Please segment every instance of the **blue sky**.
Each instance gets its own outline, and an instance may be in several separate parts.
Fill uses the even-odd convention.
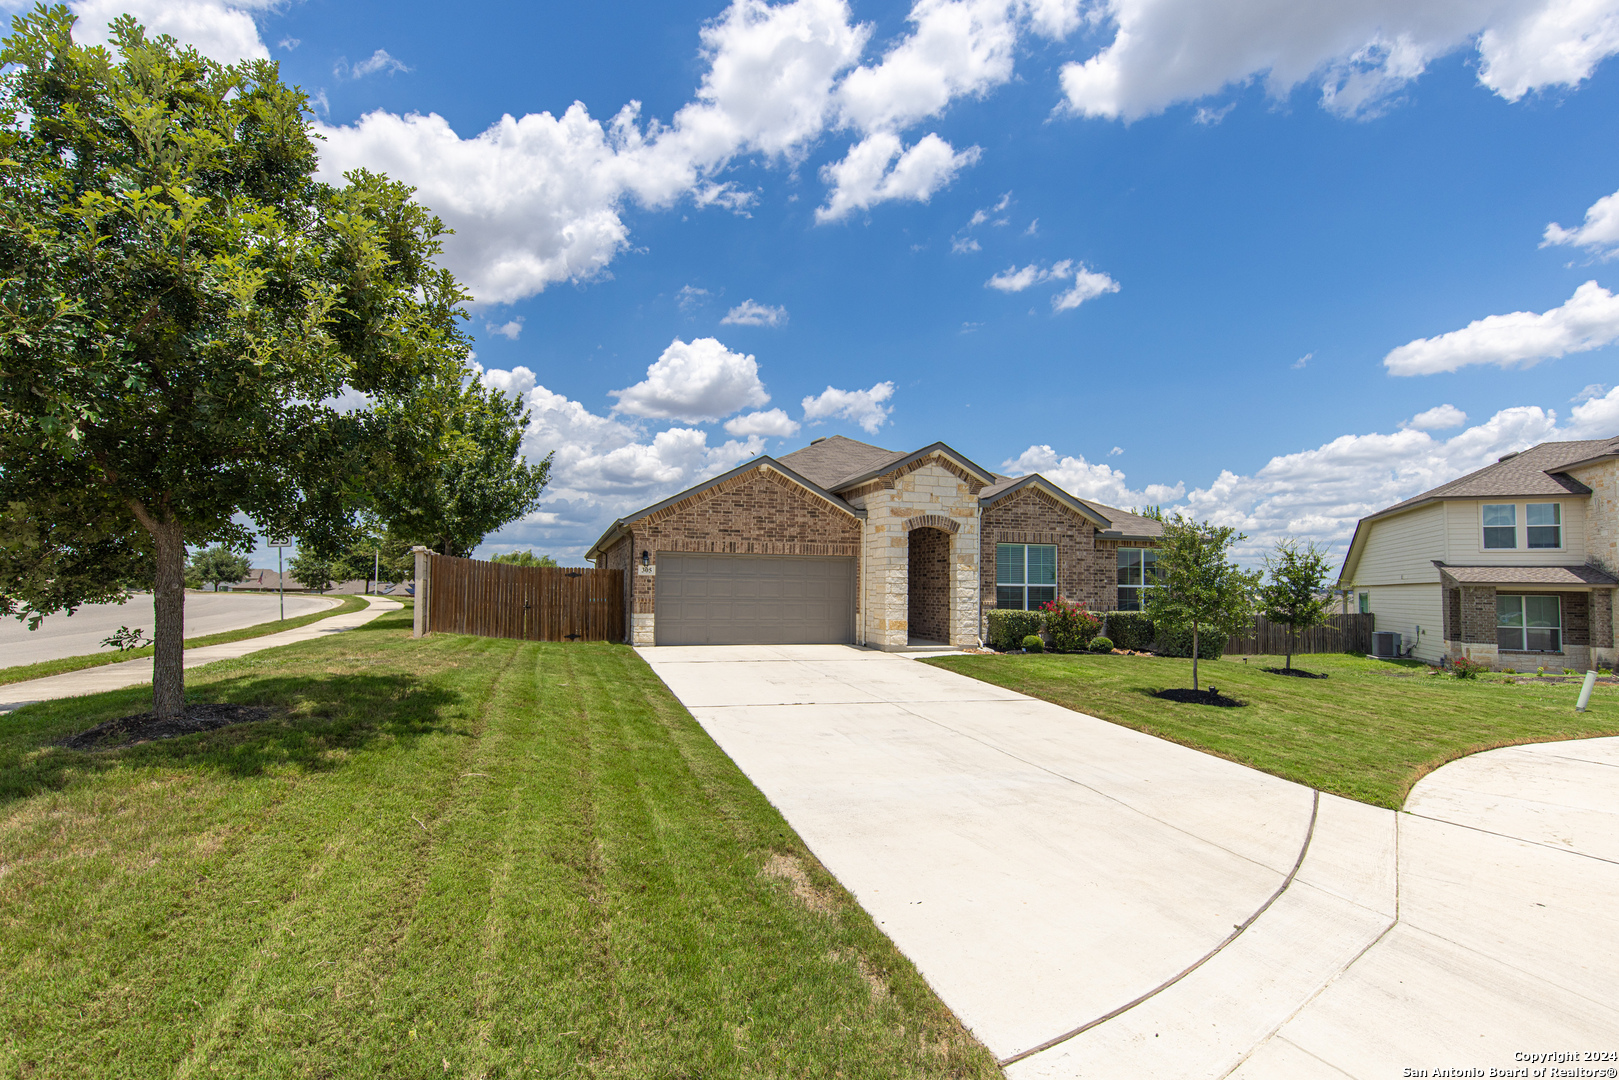
[[[362,164],[408,181],[458,231],[445,259],[478,294],[472,324],[485,377],[530,401],[529,454],[557,451],[555,479],[542,512],[489,538],[483,552],[529,546],[574,562],[612,519],[760,452],[777,454],[834,432],[900,449],[944,440],[990,469],[1043,472],[1080,495],[1123,507],[1158,502],[1244,528],[1256,550],[1288,534],[1344,545],[1358,517],[1539,440],[1619,435],[1617,274],[1619,157],[1619,0],[1347,0],[1318,6],[1257,0],[976,0],[539,4],[232,3],[139,1],[135,14],[221,58],[271,54],[315,102],[328,175]],[[78,5],[90,36],[121,3]]]

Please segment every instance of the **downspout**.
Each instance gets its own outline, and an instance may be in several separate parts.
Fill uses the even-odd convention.
[[[977,532],[978,551],[976,560],[977,570],[976,591],[978,595],[978,612],[974,634],[978,647],[983,649],[984,645],[982,634],[984,615],[984,600],[982,587],[984,572],[983,558],[984,546],[982,534],[982,501],[978,500],[975,507],[975,528]]]

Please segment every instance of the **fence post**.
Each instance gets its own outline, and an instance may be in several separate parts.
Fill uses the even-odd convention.
[[[412,548],[415,564],[414,576],[415,582],[413,616],[413,637],[418,638],[423,637],[428,632],[427,621],[427,609],[430,571],[428,557],[429,549],[424,546],[418,545]]]

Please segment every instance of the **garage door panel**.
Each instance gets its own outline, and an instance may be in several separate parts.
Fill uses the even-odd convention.
[[[655,589],[655,639],[658,644],[775,644],[854,643],[855,559],[844,557],[805,557],[695,554],[660,552]]]

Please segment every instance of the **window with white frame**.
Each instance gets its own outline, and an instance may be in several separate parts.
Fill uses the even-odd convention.
[[[1497,642],[1500,649],[1510,651],[1545,652],[1556,653],[1562,651],[1560,598],[1556,596],[1506,595],[1497,594]]]
[[[1560,549],[1562,545],[1560,503],[1528,503],[1526,507],[1526,546],[1531,549]]]
[[[1057,550],[1055,545],[1019,544],[996,544],[996,607],[1036,611],[1042,604],[1056,600]]]
[[[1516,504],[1483,504],[1482,509],[1483,543],[1484,549],[1516,549]]]
[[[1157,564],[1158,552],[1154,549],[1132,548],[1119,548],[1117,554],[1118,611],[1145,611],[1147,597],[1146,590],[1164,586],[1164,577]]]

